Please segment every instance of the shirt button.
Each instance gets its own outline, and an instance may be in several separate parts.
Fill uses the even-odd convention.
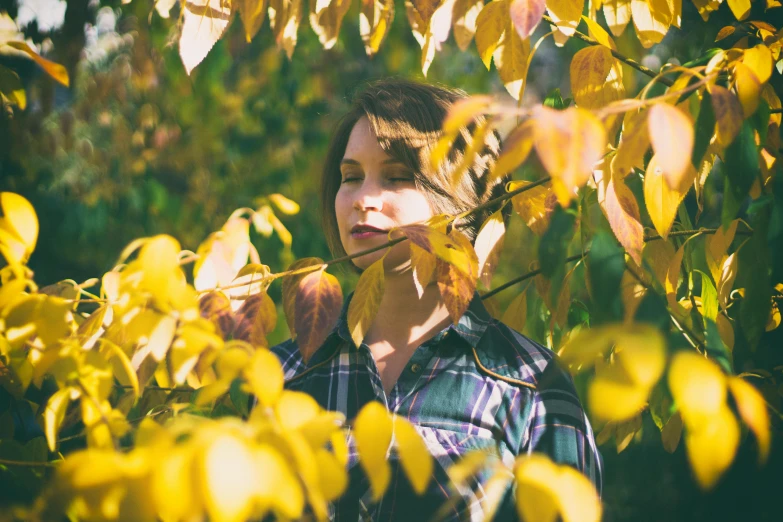
[[[411,364],[410,369],[411,372],[415,374],[419,373],[422,370],[421,365],[414,363],[415,364]]]

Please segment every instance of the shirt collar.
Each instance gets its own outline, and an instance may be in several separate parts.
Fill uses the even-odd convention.
[[[456,325],[451,324],[435,336],[447,333],[452,330],[465,340],[472,347],[477,346],[482,336],[493,319],[483,303],[480,295],[475,291],[467,309]],[[353,291],[344,301],[338,322],[327,337],[327,341],[334,342],[333,337],[339,338],[353,346],[354,345],[347,322],[347,312],[349,304],[353,296]]]

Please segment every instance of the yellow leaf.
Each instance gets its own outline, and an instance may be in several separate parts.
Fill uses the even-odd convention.
[[[474,247],[478,260],[478,271],[479,279],[486,288],[491,288],[491,280],[498,264],[503,245],[506,229],[501,209],[493,213],[484,223],[478,233],[474,242]]]
[[[781,101],[774,89],[768,82],[763,88],[761,95],[768,105],[771,110],[775,109],[780,110],[782,106]],[[783,121],[783,116],[779,113],[770,114],[770,124],[774,123],[780,126]]]
[[[250,386],[252,392],[258,399],[259,403],[263,406],[270,407],[275,405],[282,393],[284,382],[283,369],[277,357],[267,350],[256,350],[251,358],[249,366],[243,370],[244,376]]]
[[[393,424],[389,412],[380,403],[373,401],[366,404],[359,412],[354,423],[354,431],[360,463],[369,479],[371,487],[373,500],[377,501],[383,494],[388,487],[391,477],[391,470],[387,460],[387,454],[392,438]]]
[[[619,62],[613,57],[609,48],[601,45],[584,47],[573,56],[570,66],[570,74],[572,94],[577,105],[586,109],[598,109],[625,97],[625,90],[622,83],[622,72]]]
[[[522,39],[515,29],[506,3],[502,14],[505,24],[502,38],[492,54],[499,75],[506,89],[515,100],[520,100],[526,84],[528,71],[528,59],[531,51],[529,39]]]
[[[644,169],[644,157],[650,146],[650,137],[648,129],[647,114],[647,110],[640,111],[642,112],[631,111],[627,112],[624,117],[622,133],[616,154],[613,161],[612,167],[613,171],[617,171],[620,175],[624,176],[630,174],[633,168]]]
[[[606,132],[600,121],[588,110],[573,107],[560,111],[540,106],[534,108],[535,126],[535,147],[539,158],[552,178],[552,187],[559,203],[564,207],[568,206],[577,189],[585,184],[589,178],[595,163],[602,157],[606,143]]]
[[[348,476],[343,465],[330,453],[324,449],[320,449],[315,452],[315,464],[318,470],[320,487],[326,501],[331,501],[340,497],[346,489],[348,484]]]
[[[688,116],[676,107],[665,103],[657,103],[648,112],[648,128],[652,146],[669,188],[676,189],[682,186],[683,180],[693,168],[691,162],[694,140],[693,124]]]
[[[241,0],[236,4],[245,30],[246,41],[249,43],[257,33],[263,24],[266,8],[266,0]]]
[[[257,496],[262,506],[266,508],[270,507],[287,519],[299,519],[304,509],[305,497],[300,484],[290,465],[286,462],[279,451],[267,444],[261,444],[253,449],[254,465],[259,470],[264,470],[259,474],[259,479],[255,486]],[[314,464],[320,465],[322,461],[318,460]]]
[[[773,67],[773,59],[772,54],[768,46],[763,44],[760,44],[745,50],[740,61],[751,70],[761,84],[766,84],[769,80],[771,76]]]
[[[509,10],[511,20],[520,38],[525,39],[531,36],[540,22],[546,9],[546,0],[510,0]]]
[[[305,361],[308,361],[321,345],[338,320],[343,300],[342,290],[339,283],[335,277],[324,270],[319,270],[307,274],[300,280],[296,296],[295,328],[297,335],[298,347]]]
[[[302,16],[303,9],[302,0],[269,0],[269,8],[268,10],[270,22],[278,49],[285,50],[287,56],[290,60],[297,42],[297,32]]]
[[[600,44],[613,50],[617,50],[616,46],[610,35],[606,31],[598,22],[588,17],[583,15],[582,19],[588,27],[589,36],[595,40]],[[606,11],[607,2],[604,2],[604,10]]]
[[[5,231],[15,240],[19,242],[18,248],[4,240],[0,234],[0,245],[6,243],[6,247],[16,252],[16,262],[26,262],[36,245],[39,229],[37,216],[33,207],[25,198],[17,194],[3,191],[0,195],[0,230]]]
[[[527,522],[553,522],[559,517],[565,522],[597,522],[601,520],[602,508],[598,493],[587,477],[570,466],[556,464],[544,455],[533,454],[518,458],[514,472],[517,483],[516,501],[519,517]]]
[[[478,116],[485,112],[494,100],[489,96],[472,96],[455,102],[449,109],[443,124],[443,130],[444,134],[455,135]]]
[[[584,6],[584,0],[547,0],[547,9],[557,28],[563,35],[569,37],[574,34],[581,19]]]
[[[646,294],[647,289],[627,270],[623,274],[621,282],[621,294],[624,310],[624,320],[631,323],[639,305]]]
[[[134,400],[139,397],[140,388],[137,374],[126,354],[120,347],[107,339],[102,339],[101,346],[101,352],[112,365],[114,376],[124,385],[130,385],[133,393]]]
[[[456,326],[474,296],[478,273],[478,260],[468,238],[456,229],[451,232],[450,237],[455,245],[465,253],[468,260],[468,269],[466,273],[454,265],[440,259],[436,259],[437,284],[453,322]]]
[[[624,31],[631,19],[631,0],[603,0],[603,12],[608,26],[610,30],[615,37],[619,37]]]
[[[375,318],[384,293],[384,269],[383,264],[384,258],[382,257],[370,265],[362,274],[358,282],[347,312],[347,321],[349,330],[356,347],[360,346]]]
[[[641,222],[639,207],[635,197],[619,173],[606,171],[606,167],[611,165],[611,161],[603,160],[604,170],[594,170],[594,175],[598,191],[598,202],[608,221],[613,232],[619,241],[637,265],[641,266],[642,251],[644,244],[644,231]]]
[[[500,178],[510,173],[523,163],[528,157],[533,145],[534,131],[534,125],[531,120],[527,120],[512,131],[503,142],[503,147],[492,172],[492,179]]]
[[[433,17],[434,13],[441,4],[443,0],[412,0],[411,3],[421,19],[424,25],[429,25],[430,21]]]
[[[770,313],[767,323],[765,327],[765,331],[771,331],[777,328],[781,323],[781,312],[777,303],[774,299],[771,304]]]
[[[733,142],[741,127],[743,119],[743,108],[738,98],[726,88],[717,85],[713,85],[710,90],[711,96],[711,101],[716,121],[716,136],[718,144],[723,147],[727,147]]]
[[[57,435],[65,416],[66,411],[72,397],[72,388],[63,388],[54,393],[47,402],[44,414],[45,433],[49,451],[55,452],[57,445]]]
[[[293,391],[285,391],[279,398],[276,407],[276,412],[281,425],[284,430],[297,430],[314,419],[319,413],[321,409],[317,402],[309,395],[303,392]]]
[[[280,211],[287,215],[293,215],[298,214],[300,210],[300,206],[294,201],[280,194],[275,193],[269,195],[268,198]]]
[[[676,216],[678,207],[690,188],[690,183],[695,175],[695,171],[691,166],[690,171],[691,180],[681,179],[681,188],[672,189],[666,180],[666,176],[663,167],[659,163],[657,153],[650,160],[644,180],[644,194],[646,207],[656,230],[664,239],[667,237]]]
[[[462,51],[466,51],[470,44],[476,32],[478,16],[484,6],[483,0],[456,0],[453,9],[453,30],[455,40],[458,46]]]
[[[731,376],[728,380],[729,388],[734,397],[740,416],[753,432],[756,438],[759,450],[759,465],[765,463],[769,455],[771,439],[771,429],[769,415],[765,399],[757,389],[740,377]]]
[[[726,26],[721,29],[716,36],[715,41],[716,42],[720,41],[732,35],[736,30],[735,26]]]
[[[436,265],[436,257],[414,243],[412,241],[410,245],[411,253],[411,263],[414,282],[419,298],[423,295],[424,289],[430,284]]]
[[[312,29],[318,37],[320,42],[325,49],[331,49],[337,41],[343,19],[350,7],[350,0],[332,0],[327,3],[313,1],[309,2],[309,18]],[[321,4],[327,4],[320,9]]]
[[[736,62],[734,65],[734,85],[739,99],[743,109],[744,118],[750,117],[757,109],[762,88],[762,84],[754,71],[742,62]]]
[[[492,58],[495,51],[500,43],[507,26],[508,10],[507,0],[495,0],[484,5],[477,18],[475,39],[477,48],[480,56],[485,66],[489,70]]]
[[[683,420],[688,428],[696,427],[704,423],[709,418],[717,415],[720,409],[725,407],[726,397],[726,378],[717,364],[696,353],[686,352],[678,352],[673,358],[669,369],[668,380],[672,395],[682,414]]]
[[[509,305],[502,317],[502,322],[518,332],[522,332],[526,323],[527,313],[527,299],[526,292],[524,291],[515,297]]]
[[[162,520],[186,520],[200,516],[203,509],[203,500],[199,492],[194,486],[194,469],[197,465],[194,461],[194,447],[187,445],[178,445],[169,449],[154,467],[149,488],[153,501]]]
[[[261,473],[254,461],[254,451],[242,440],[233,435],[220,434],[206,448],[200,463],[200,474],[206,508],[211,520],[218,522],[242,522],[248,518],[253,508],[255,492]]]
[[[394,4],[393,0],[366,0],[361,2],[360,23],[360,31],[367,55],[372,57],[376,54],[387,35],[391,26],[394,16]]]
[[[727,0],[729,7],[737,20],[743,20],[747,18],[750,13],[751,5],[750,0]]]
[[[410,422],[403,418],[395,415],[393,421],[394,436],[403,470],[416,493],[421,496],[426,490],[432,476],[434,467],[433,458],[422,438]]]
[[[64,66],[45,59],[40,56],[24,42],[18,41],[5,41],[4,44],[24,52],[28,54],[38,65],[42,67],[47,74],[66,87],[69,87],[69,76],[67,70]]]
[[[183,20],[179,43],[179,53],[188,75],[206,56],[217,41],[221,38],[233,15],[232,4],[221,0],[196,0],[188,2],[182,6],[182,16]]]
[[[697,482],[704,490],[712,488],[733,460],[738,446],[740,433],[738,423],[734,416],[726,405],[721,405],[721,407],[703,423],[693,427],[686,421],[686,445],[689,461],[694,472]]]
[[[653,45],[661,42],[668,31],[673,19],[672,7],[667,0],[631,0],[631,10],[636,31],[639,40],[646,49]]]
[[[551,183],[546,183],[525,191],[513,197],[512,202],[514,209],[520,217],[534,233],[540,236],[548,229],[551,215],[557,203],[554,193],[551,189]],[[524,181],[510,182],[507,186],[507,191],[511,192],[530,184],[530,182]]]
[[[706,237],[706,243],[705,256],[707,264],[714,281],[718,282],[721,278],[722,266],[729,248],[734,239],[739,220],[732,221],[727,229],[719,227],[715,233]]]

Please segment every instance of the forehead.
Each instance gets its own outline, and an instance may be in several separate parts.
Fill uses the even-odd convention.
[[[345,160],[353,160],[362,163],[375,161],[380,162],[387,161],[391,159],[389,155],[383,149],[380,145],[367,117],[363,116],[357,122],[354,126],[349,136],[343,158]]]

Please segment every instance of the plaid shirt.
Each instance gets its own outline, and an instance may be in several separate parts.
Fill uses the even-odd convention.
[[[592,431],[575,391],[571,378],[556,365],[552,352],[491,317],[483,305],[479,295],[475,294],[468,309],[457,325],[450,325],[417,348],[390,393],[385,393],[371,352],[365,343],[356,350],[347,326],[346,315],[350,295],[344,305],[339,321],[324,343],[307,364],[303,362],[294,339],[271,348],[282,362],[287,389],[305,392],[314,397],[324,409],[342,412],[350,422],[368,401],[378,401],[390,411],[411,421],[423,438],[435,460],[435,469],[428,489],[421,497],[415,494],[392,453],[393,473],[389,488],[378,502],[372,503],[367,479],[357,461],[354,439],[349,436],[349,489],[330,509],[332,521],[354,521],[429,520],[442,515],[444,520],[483,520],[482,500],[487,473],[479,473],[470,487],[461,487],[456,496],[445,470],[468,451],[481,448],[490,450],[507,464],[512,465],[516,455],[534,452],[544,453],[556,462],[568,464],[583,472],[601,490],[601,457],[596,447]],[[495,520],[512,520],[517,518],[513,492],[508,488]]]

